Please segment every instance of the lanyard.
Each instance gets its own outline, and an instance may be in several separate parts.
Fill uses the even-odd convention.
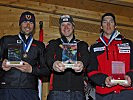
[[[104,43],[107,47],[114,38],[115,32],[117,31],[114,31],[111,36],[108,42],[109,43],[106,43],[103,37],[103,35],[100,37],[103,43]]]
[[[27,44],[24,42],[20,34],[18,35],[21,40],[23,43],[23,48],[24,52],[28,52],[31,46],[33,39],[33,37],[31,35],[30,38],[28,40]]]

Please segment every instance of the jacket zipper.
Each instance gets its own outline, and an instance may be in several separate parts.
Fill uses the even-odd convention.
[[[108,47],[106,45],[106,50],[107,56],[106,54],[107,60],[109,60],[108,51]]]

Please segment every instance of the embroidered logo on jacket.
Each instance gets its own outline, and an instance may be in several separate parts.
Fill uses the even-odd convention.
[[[21,40],[17,40],[17,43],[20,44],[23,42]]]
[[[100,51],[104,51],[105,50],[105,46],[103,47],[99,47],[93,48],[94,52]]]
[[[30,44],[33,46],[37,46],[37,44]]]
[[[129,43],[124,43],[122,44],[117,44],[119,51],[119,53],[130,53],[130,48]]]

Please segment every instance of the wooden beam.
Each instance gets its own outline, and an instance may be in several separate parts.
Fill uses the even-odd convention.
[[[133,0],[115,0],[117,1],[130,3],[133,3]]]
[[[133,8],[133,0],[94,0],[96,1],[105,2],[113,4],[122,6],[129,7]]]
[[[99,24],[101,16],[103,13],[101,12],[99,12],[88,10],[79,9],[67,7],[56,5],[43,3],[30,1],[25,0],[21,1],[15,0],[9,1],[11,0],[0,0],[0,6],[4,6],[9,7],[20,9],[28,10],[32,10],[40,13],[40,12],[52,14],[57,15],[66,14],[70,14],[75,18],[83,20],[88,20],[96,22],[98,22]],[[131,21],[132,17],[124,16],[117,15],[117,20],[118,24],[122,25],[123,26],[133,27],[133,21],[132,19]],[[95,7],[97,6],[96,4]],[[128,14],[131,15],[133,14]],[[127,13],[127,10],[126,11]]]
[[[132,17],[133,15],[133,14],[129,13],[133,11],[133,4],[131,8],[131,6],[121,5],[114,3],[112,2],[119,2],[115,0],[43,0],[44,4],[45,3],[56,5],[68,7],[80,9],[92,11],[101,12],[105,13],[106,12],[112,12],[116,14],[116,15],[125,16]],[[39,0],[32,0],[30,1],[35,1],[39,2]],[[125,4],[125,3],[126,2],[122,3]]]

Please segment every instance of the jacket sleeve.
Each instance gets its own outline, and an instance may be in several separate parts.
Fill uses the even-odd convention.
[[[1,71],[2,61],[2,43],[0,38],[0,69]]]
[[[125,73],[128,75],[129,75],[132,81],[133,82],[133,42],[131,41],[129,42],[130,46],[130,68],[129,72]],[[132,84],[133,87],[133,83]]]
[[[79,61],[80,59],[83,63],[84,67],[88,68],[86,67],[89,65],[90,59],[89,47],[87,43],[82,41],[81,41],[79,45],[79,50],[78,48],[79,52],[78,56],[80,56],[80,57]]]
[[[2,75],[6,72],[2,69],[2,65],[3,61],[7,56],[6,52],[5,54],[6,50],[6,45],[5,40],[5,36],[1,38],[0,41],[0,78],[4,76]]]
[[[99,71],[98,70],[98,62],[96,52],[94,52],[93,47],[92,45],[90,48],[90,63],[88,69],[87,67],[88,76],[92,82],[94,82],[96,85],[101,86],[105,86],[105,80],[107,76],[107,75],[104,74]]]
[[[2,40],[0,38],[0,74],[2,70],[3,72],[2,67],[2,60],[3,62],[2,57]]]
[[[53,69],[53,64],[56,60],[56,56],[55,49],[57,46],[56,40],[52,40],[50,41],[49,42],[49,43],[46,48],[46,63],[48,67],[49,67],[52,72]]]
[[[32,72],[32,74],[39,76],[50,76],[50,70],[46,64],[46,51],[45,46],[42,42],[41,45],[39,47],[39,54],[38,52],[39,56],[38,63],[39,66],[37,67],[33,67]]]
[[[7,44],[5,40],[7,39],[5,36],[1,38],[0,41],[0,69],[2,69],[1,66],[2,68],[2,63],[4,59],[7,59],[7,52],[6,54],[7,50]]]

